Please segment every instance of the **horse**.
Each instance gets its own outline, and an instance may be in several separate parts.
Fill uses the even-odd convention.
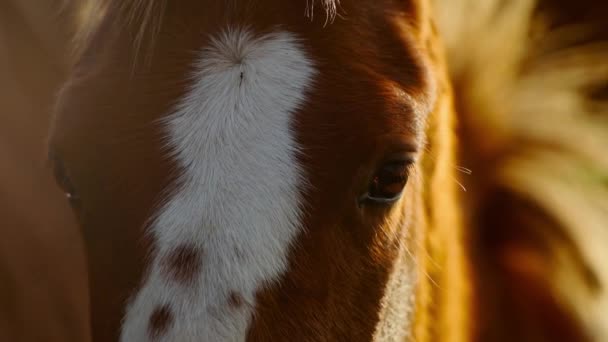
[[[336,2],[110,1],[100,4],[101,19],[88,36],[69,80],[61,91],[49,144],[50,158],[82,228],[88,255],[93,340],[158,341],[281,340],[357,340],[414,338],[420,341],[429,339],[464,340],[468,334],[467,267],[461,242],[462,230],[457,208],[450,89],[429,1]]]
[[[0,71],[2,77],[0,84],[0,158],[0,231],[3,237],[0,246],[0,341],[46,341],[50,342],[87,341],[90,334],[88,330],[88,301],[85,251],[79,231],[70,209],[56,185],[45,163],[44,145],[55,91],[65,76],[64,71],[67,64],[63,56],[70,34],[63,25],[52,25],[56,7],[50,3],[25,3],[21,1],[3,1],[0,5]]]
[[[471,114],[477,109],[494,110],[506,100],[488,95],[503,79],[492,80],[492,72],[469,74],[458,47],[468,35],[449,26],[450,7],[446,2],[381,0],[365,3],[344,0],[302,1],[168,1],[108,0],[95,3],[88,24],[80,31],[72,74],[60,93],[49,141],[49,159],[81,226],[88,256],[92,335],[94,341],[349,340],[471,341],[483,328],[473,318],[484,318],[475,301],[484,294],[474,277],[473,223],[508,229],[499,210],[488,204],[488,217],[467,218],[460,189],[456,120],[458,107],[464,126],[485,139],[461,142],[470,151],[493,156],[510,136]],[[513,10],[501,24],[517,23],[512,30],[498,31],[511,41],[522,40],[535,2],[522,0],[506,7]],[[460,94],[471,78],[474,89],[490,100],[468,107]],[[507,77],[523,53],[518,50],[500,66]],[[486,25],[502,7],[496,2],[482,8]],[[492,49],[464,50],[484,62]],[[506,264],[515,275],[530,262]],[[505,262],[518,255],[507,249]],[[572,339],[577,341],[579,327],[575,325]]]

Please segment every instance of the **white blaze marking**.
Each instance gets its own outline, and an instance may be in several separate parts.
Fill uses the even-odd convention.
[[[169,303],[173,316],[172,325],[158,340],[163,341],[244,341],[251,317],[256,291],[286,271],[288,249],[299,231],[301,214],[300,191],[305,182],[296,159],[297,148],[292,129],[294,112],[302,105],[315,73],[312,63],[292,34],[283,31],[258,37],[245,30],[229,30],[214,39],[208,48],[203,50],[197,63],[192,89],[167,119],[168,134],[173,156],[183,171],[178,189],[161,210],[151,229],[160,256],[165,255],[184,243],[195,244],[202,253],[202,266],[193,286],[185,286],[167,277],[158,258],[153,262],[150,275],[128,307],[120,341],[129,342],[148,341],[149,317],[156,307]],[[229,307],[229,295],[233,291],[242,296],[245,304],[238,308]]]

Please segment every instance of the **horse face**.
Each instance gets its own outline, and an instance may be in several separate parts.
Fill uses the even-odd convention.
[[[424,146],[425,120],[434,102],[434,85],[422,39],[418,6],[388,3],[359,6],[343,5],[349,20],[337,19],[331,26],[303,17],[295,4],[269,3],[274,12],[255,7],[192,3],[167,5],[162,26],[150,48],[150,60],[134,67],[132,41],[107,18],[95,33],[61,99],[51,141],[59,176],[81,221],[89,252],[94,330],[98,338],[114,337],[119,330],[123,340],[136,341],[152,336],[176,340],[194,337],[211,341],[225,336],[266,340],[292,333],[302,337],[343,336],[369,340],[382,314],[382,300],[396,268],[409,296],[414,282],[416,230],[423,229],[420,156]],[[124,312],[124,326],[117,328]]]

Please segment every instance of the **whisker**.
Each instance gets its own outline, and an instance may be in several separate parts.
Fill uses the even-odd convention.
[[[440,288],[439,284],[431,277],[429,273],[424,270],[424,268],[418,268],[421,269],[423,274],[430,280],[432,284],[438,288]],[[412,259],[412,260],[416,261],[416,258],[406,245],[405,248],[404,248],[407,253]],[[429,259],[432,262],[436,264],[434,260],[431,260],[433,259],[429,257]],[[428,254],[424,248],[422,248],[427,256],[428,256]]]
[[[465,186],[455,178],[453,177],[451,177],[459,186],[464,192],[467,192],[467,190]]]
[[[430,260],[434,267],[438,268],[436,269],[441,269],[441,268],[440,264],[433,259],[430,253],[429,254],[425,247],[425,246],[420,243],[420,241],[416,241],[417,246],[421,249],[425,256],[426,257]]]
[[[472,170],[462,166],[456,166],[456,170],[465,174],[470,175],[472,174]]]

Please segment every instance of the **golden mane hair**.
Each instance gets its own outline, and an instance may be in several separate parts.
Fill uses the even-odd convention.
[[[545,292],[565,314],[571,316],[591,340],[608,341],[608,163],[608,103],[605,97],[592,96],[608,86],[608,37],[597,35],[597,28],[589,22],[559,22],[542,7],[546,3],[534,0],[488,1],[464,0],[434,0],[440,30],[447,48],[447,59],[454,88],[459,123],[458,140],[462,148],[460,165],[472,169],[474,177],[462,177],[468,193],[464,196],[474,257],[474,267],[481,287],[503,288],[486,296],[509,293],[521,297],[522,305],[515,310],[534,310],[535,297]],[[508,302],[480,309],[507,312]],[[506,322],[515,318],[491,313],[489,320]],[[546,328],[560,330],[559,323]],[[486,300],[496,303],[497,298]]]

